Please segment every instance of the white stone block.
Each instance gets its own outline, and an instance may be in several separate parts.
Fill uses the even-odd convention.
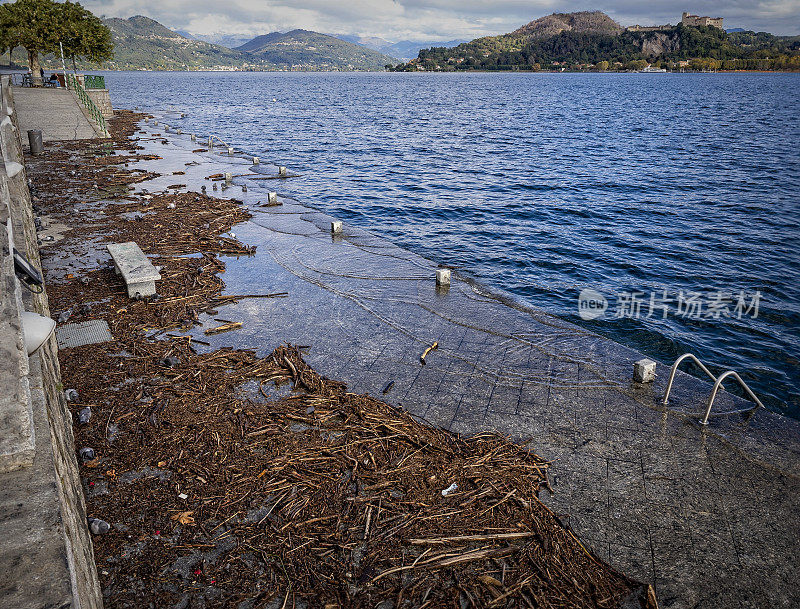
[[[275,192],[268,192],[267,196],[267,200],[269,204],[277,203],[277,193]]]
[[[331,233],[334,234],[341,234],[342,232],[343,226],[342,222],[337,220],[338,221],[332,221],[331,224]]]
[[[634,381],[638,383],[649,383],[654,381],[656,376],[656,362],[649,359],[642,359],[634,363]]]
[[[439,285],[446,286],[450,285],[451,281],[451,269],[436,269],[436,284]]]

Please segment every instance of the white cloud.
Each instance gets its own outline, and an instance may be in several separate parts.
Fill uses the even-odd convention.
[[[626,0],[591,2],[580,0],[557,2],[546,0],[501,0],[494,2],[478,0],[227,0],[85,0],[84,5],[95,13],[111,17],[126,17],[137,14],[146,15],[170,27],[200,34],[234,34],[255,35],[278,30],[301,28],[323,32],[348,33],[378,36],[389,40],[412,39],[432,40],[436,39],[471,38],[510,31],[529,21],[553,12],[569,12],[579,10],[603,10],[624,25],[677,23],[683,10],[703,15],[725,17],[725,26],[768,31],[777,34],[800,34],[800,0],[735,0],[731,2],[695,1],[680,5],[660,0],[644,3],[639,0]]]

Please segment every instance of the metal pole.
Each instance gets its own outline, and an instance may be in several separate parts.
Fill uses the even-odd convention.
[[[63,47],[63,43],[59,42],[61,58],[62,60],[62,72],[64,77],[64,81],[66,89],[69,90],[68,79],[67,79],[65,63],[64,56]]]

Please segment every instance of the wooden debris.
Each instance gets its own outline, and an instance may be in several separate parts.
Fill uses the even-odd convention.
[[[242,322],[229,322],[231,323],[226,323],[217,327],[205,330],[205,335],[211,335],[229,331],[243,327],[242,326]]]
[[[431,346],[425,349],[425,350],[420,357],[420,361],[422,365],[426,365],[426,358],[428,354],[432,351],[437,349],[439,345],[437,340]]]

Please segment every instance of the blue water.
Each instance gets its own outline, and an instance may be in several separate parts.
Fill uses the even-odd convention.
[[[449,264],[536,307],[545,309],[669,363],[680,353],[693,352],[717,370],[736,368],[771,409],[800,418],[800,111],[800,74],[480,74],[246,73],[106,73],[115,106],[184,111],[188,116],[168,123],[203,134],[213,132],[235,146],[304,174],[280,184],[281,191],[442,263]],[[586,321],[578,317],[578,294],[590,286],[610,301],[604,318]],[[614,317],[618,312],[633,313],[624,293],[640,292],[639,317]],[[700,292],[701,315],[722,311],[700,319],[687,303],[689,292]],[[649,318],[651,293],[668,312],[658,307]],[[686,297],[680,315],[676,310],[680,290]],[[757,318],[752,300],[760,292]],[[745,307],[736,310],[741,293]]]

